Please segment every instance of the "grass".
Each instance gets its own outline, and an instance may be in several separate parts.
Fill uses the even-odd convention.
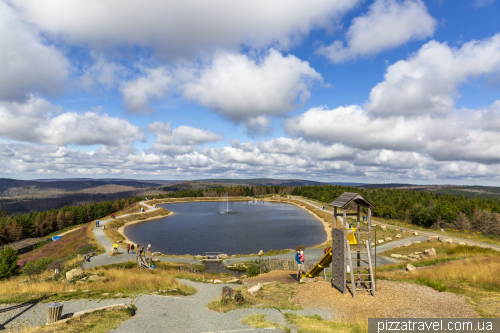
[[[48,332],[66,332],[71,331],[75,332],[98,333],[108,332],[118,327],[123,322],[129,319],[133,316],[133,309],[120,309],[122,310],[104,311],[99,311],[83,315],[77,319],[72,319],[60,324],[50,325],[27,331],[28,332],[41,332],[39,333]]]
[[[500,278],[500,255],[494,255],[486,256],[480,255],[474,256],[452,261],[445,264],[440,264],[430,267],[423,267],[408,274],[401,274],[401,272],[390,270],[377,273],[377,278],[382,279],[415,283],[425,285],[440,291],[447,291],[466,296],[470,302],[483,317],[496,317],[500,316]],[[456,250],[452,250],[460,252],[460,249]]]
[[[366,333],[368,329],[367,327],[367,323],[363,322],[359,323],[355,323],[339,321],[327,321],[322,319],[319,315],[307,316],[303,316],[291,313],[285,313],[284,315],[287,321],[291,324],[298,327],[298,333],[330,333],[328,332],[337,333]]]
[[[146,294],[160,290],[167,290],[178,289],[169,294],[184,295],[190,295],[196,293],[196,289],[190,286],[182,284],[175,279],[172,274],[164,270],[141,270],[136,267],[128,269],[112,268],[105,269],[101,267],[85,271],[86,276],[95,274],[106,277],[106,280],[93,281],[86,281],[81,284],[71,283],[67,284],[55,279],[51,278],[48,273],[35,280],[32,279],[29,283],[18,285],[26,278],[18,277],[9,279],[0,283],[0,303],[19,303],[44,298],[44,302],[73,299],[100,299],[117,298],[113,296],[118,293],[122,293],[124,298],[140,294]],[[69,290],[78,290],[75,292],[69,292]],[[84,293],[83,290],[90,290]]]
[[[263,253],[261,256],[265,257],[266,256],[275,256],[283,254],[286,254],[295,251],[294,249],[287,249],[277,250],[271,249],[268,251]],[[254,254],[242,255],[238,254],[231,257],[235,258],[250,257],[258,255],[259,254]]]
[[[96,241],[91,227],[92,223],[89,223],[78,229],[65,235],[57,241],[51,242],[39,247],[34,250],[21,255],[18,263],[21,267],[31,262],[43,261],[48,265],[58,262],[62,265],[76,258],[80,254],[84,254],[90,251],[95,251],[98,253],[104,253],[104,248]],[[44,267],[45,270],[48,267]]]
[[[278,282],[270,284],[264,285],[260,291],[254,295],[249,294],[246,287],[239,288],[236,290],[240,290],[245,300],[243,303],[237,305],[233,302],[228,303],[221,301],[220,297],[208,304],[207,307],[211,310],[218,312],[226,312],[241,308],[273,308],[279,310],[289,309],[290,310],[300,310],[304,308],[295,305],[291,300],[295,294],[295,288],[291,286]]]
[[[289,327],[280,327],[277,323],[268,321],[265,316],[264,314],[254,314],[241,320],[241,323],[248,325],[255,328],[272,328],[281,329],[285,331],[285,332],[289,332],[291,331]]]

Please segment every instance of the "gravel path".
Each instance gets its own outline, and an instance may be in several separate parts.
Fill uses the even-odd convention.
[[[158,332],[216,332],[227,331],[236,332],[240,331],[251,332],[262,332],[262,329],[253,329],[249,326],[241,323],[242,318],[255,314],[264,314],[269,321],[278,323],[278,325],[285,325],[286,321],[282,313],[274,309],[240,309],[222,313],[209,310],[206,305],[219,296],[224,285],[203,284],[181,279],[181,282],[195,287],[198,291],[195,295],[184,297],[171,297],[151,295],[139,297],[134,304],[139,308],[135,317],[123,323],[111,332],[149,332],[153,333]],[[334,315],[329,309],[315,308],[298,311],[283,311],[307,315],[317,314],[325,318],[330,318]],[[241,285],[225,285],[236,288]],[[280,329],[273,332],[282,332]]]

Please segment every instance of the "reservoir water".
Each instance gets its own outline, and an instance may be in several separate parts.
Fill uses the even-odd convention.
[[[184,255],[182,254],[202,255],[206,252],[221,252],[229,255],[258,253],[260,250],[267,251],[271,249],[293,249],[299,245],[314,246],[326,241],[326,233],[321,222],[304,210],[291,204],[274,203],[259,201],[248,201],[244,202],[228,202],[229,215],[226,211],[226,203],[218,202],[198,202],[165,204],[159,205],[175,213],[164,218],[131,225],[125,228],[125,235],[133,242],[143,245],[151,244],[153,252],[157,251],[167,254]]]

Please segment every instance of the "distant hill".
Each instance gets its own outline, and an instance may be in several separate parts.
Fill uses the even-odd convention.
[[[224,184],[247,185],[268,185],[291,186],[317,185],[329,184],[327,183],[306,180],[294,179],[281,179],[259,178],[254,178],[252,179],[203,179],[198,181],[206,183]]]

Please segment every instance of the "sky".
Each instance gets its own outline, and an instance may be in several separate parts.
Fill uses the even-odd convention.
[[[64,178],[200,179],[213,178],[295,178],[329,182],[500,185],[500,0],[238,0],[129,1],[117,0],[54,0],[48,1],[0,0],[0,178],[33,179]]]

